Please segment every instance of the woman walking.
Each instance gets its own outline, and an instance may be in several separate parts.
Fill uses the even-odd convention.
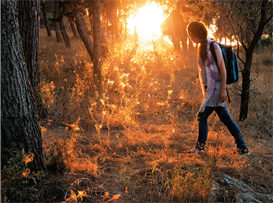
[[[234,138],[237,145],[237,153],[244,155],[249,155],[250,153],[246,144],[245,143],[239,128],[233,119],[232,119],[224,102],[227,100],[226,83],[226,70],[225,65],[220,47],[217,43],[213,43],[218,63],[218,67],[211,53],[210,48],[210,43],[213,41],[207,37],[207,29],[204,23],[196,21],[198,22],[193,22],[188,25],[187,30],[189,36],[194,43],[198,44],[198,69],[200,82],[204,99],[202,105],[198,114],[199,130],[198,139],[195,148],[194,148],[188,152],[194,153],[197,152],[203,152],[206,144],[208,133],[208,126],[207,119],[214,110],[222,122],[226,125],[229,131]]]

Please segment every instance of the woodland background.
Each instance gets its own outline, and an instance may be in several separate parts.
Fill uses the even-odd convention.
[[[9,202],[40,201],[54,202],[69,201],[104,202],[193,202],[208,201],[213,187],[212,181],[217,179],[223,174],[227,174],[245,182],[257,192],[271,194],[273,189],[272,107],[272,1],[157,1],[168,15],[162,26],[162,32],[171,39],[172,45],[161,38],[143,41],[134,34],[127,32],[126,22],[130,14],[146,4],[146,1],[99,1],[17,1],[1,1],[1,200]],[[217,29],[213,36],[219,41],[224,38],[237,44],[234,48],[240,58],[241,76],[239,82],[228,87],[231,99],[227,105],[232,116],[238,123],[251,154],[248,158],[234,154],[235,145],[232,137],[216,116],[211,116],[209,120],[209,130],[208,145],[204,155],[188,154],[187,151],[194,146],[197,138],[198,126],[196,116],[202,101],[202,94],[197,76],[196,49],[187,39],[186,26],[191,20],[202,20],[208,25],[215,23]],[[228,203],[231,199],[226,198],[221,200]]]

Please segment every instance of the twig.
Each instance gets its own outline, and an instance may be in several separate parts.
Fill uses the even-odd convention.
[[[79,183],[83,180],[90,180],[88,181],[93,182],[88,178],[80,178],[74,181],[74,182],[69,185],[71,186],[75,184],[75,183],[79,185]]]
[[[68,190],[67,190],[64,197],[65,201],[67,198],[67,196]]]

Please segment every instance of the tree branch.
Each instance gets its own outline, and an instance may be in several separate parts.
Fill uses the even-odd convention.
[[[258,28],[255,34],[254,33],[254,37],[250,44],[249,49],[250,53],[252,49],[253,51],[258,42],[261,36],[262,36],[263,30],[265,26],[267,21],[266,16],[266,5],[268,2],[268,0],[263,0],[262,4],[261,5],[261,19],[259,23]]]
[[[233,22],[237,24],[237,25],[240,29],[240,33],[238,35],[239,39],[239,43],[240,41],[245,51],[247,50],[246,44],[245,46],[243,39],[242,41],[242,37],[239,37],[242,35],[243,31],[242,26],[234,20],[232,15],[230,15],[230,17],[233,21]],[[229,21],[230,25],[231,24],[233,31],[233,32],[235,35],[236,37],[236,34],[233,24],[231,23],[229,18],[228,17]]]
[[[273,13],[265,23],[266,24],[272,19],[273,15]]]

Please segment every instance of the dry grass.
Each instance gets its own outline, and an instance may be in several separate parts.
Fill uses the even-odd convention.
[[[41,121],[44,150],[44,157],[49,173],[48,178],[37,187],[41,201],[71,201],[106,202],[113,198],[123,202],[192,202],[207,201],[212,187],[211,181],[224,173],[244,181],[259,192],[273,192],[273,187],[272,112],[272,86],[267,83],[272,75],[272,66],[264,65],[261,61],[270,60],[266,54],[255,55],[252,75],[257,78],[252,85],[252,91],[249,118],[239,125],[252,154],[248,157],[243,157],[233,154],[235,147],[234,140],[216,116],[211,116],[209,120],[209,136],[205,155],[194,155],[186,153],[196,142],[198,128],[196,118],[201,102],[201,93],[196,68],[196,54],[192,52],[178,53],[162,41],[151,44],[151,50],[144,50],[144,46],[136,46],[132,42],[110,45],[111,58],[105,58],[102,66],[103,84],[103,93],[98,104],[98,96],[93,87],[92,65],[82,42],[70,36],[72,48],[68,49],[61,43],[55,42],[55,37],[47,37],[44,30],[41,30],[40,46],[41,85],[43,102],[49,113],[48,119]],[[230,93],[232,103],[228,105],[232,116],[237,121],[240,101],[234,90]]]

